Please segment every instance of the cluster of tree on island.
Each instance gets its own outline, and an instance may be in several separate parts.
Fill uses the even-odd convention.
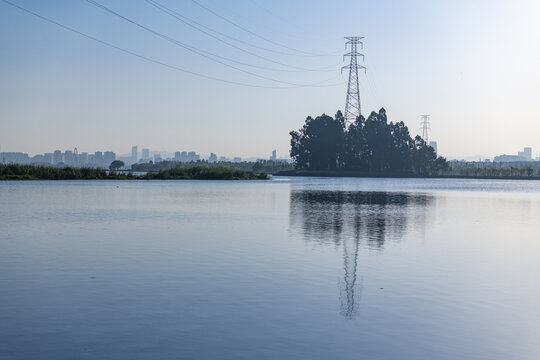
[[[305,120],[304,126],[298,131],[291,131],[291,146],[290,155],[295,161],[295,169],[311,171],[325,171],[329,173],[352,172],[359,174],[367,174],[397,176],[403,175],[430,176],[439,175],[448,169],[449,165],[445,158],[437,156],[433,148],[427,145],[425,141],[419,136],[412,138],[407,127],[403,122],[388,122],[385,109],[383,107],[378,113],[373,111],[367,119],[360,116],[351,124],[347,128],[345,118],[339,110],[334,118],[325,114],[315,118],[309,117]]]

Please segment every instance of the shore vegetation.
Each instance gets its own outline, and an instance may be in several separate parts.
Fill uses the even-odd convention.
[[[230,169],[221,167],[217,168],[202,167],[198,166],[189,168],[181,168],[165,169],[154,172],[148,172],[144,174],[134,174],[131,172],[126,173],[121,171],[106,171],[105,169],[95,168],[55,167],[29,165],[7,164],[0,164],[0,180],[138,180],[175,180],[180,179],[217,180],[255,180],[268,179],[268,175],[265,172],[257,173],[248,170]]]

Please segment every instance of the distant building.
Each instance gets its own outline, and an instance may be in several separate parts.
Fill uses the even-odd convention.
[[[75,157],[73,152],[69,150],[66,150],[64,153],[64,164],[68,166],[72,166],[75,165]]]
[[[496,162],[522,162],[527,161],[527,159],[521,156],[517,155],[498,155],[500,156],[495,156],[493,161]]]
[[[241,162],[242,160],[242,158],[240,157],[234,157],[233,160],[233,162]]]
[[[507,154],[497,156],[494,158],[494,162],[502,162],[531,161],[532,159],[532,148],[528,147],[525,147],[523,151],[517,153],[519,154],[515,155],[505,155]]]
[[[47,154],[37,154],[32,158],[30,162],[33,164],[40,165],[51,165],[52,157],[53,156],[47,156]],[[48,155],[53,155],[51,154],[50,154]]]
[[[199,155],[192,151],[187,153],[187,160],[188,162],[195,161],[193,162],[200,160],[200,155]]]
[[[142,151],[142,160],[145,162],[149,162],[151,160],[150,155],[150,150],[147,148],[143,148]]]
[[[179,162],[181,161],[181,152],[175,152],[174,157],[174,161]]]
[[[272,154],[270,158],[270,160],[275,161],[276,161],[277,157],[275,148],[272,152]]]
[[[53,153],[45,153],[44,156],[44,163],[47,164],[53,164]]]
[[[431,146],[434,150],[436,154],[437,152],[437,142],[435,141],[431,141],[429,142],[429,146]]]
[[[103,153],[99,151],[94,153],[94,163],[96,167],[103,167]]]
[[[524,147],[524,149],[522,152],[518,152],[518,156],[524,157],[527,161],[533,160],[532,159],[532,148],[530,147]]]
[[[187,162],[188,160],[188,156],[186,151],[182,151],[181,154],[181,162]]]
[[[217,162],[218,160],[218,158],[216,154],[215,153],[211,153],[208,159],[209,162]]]
[[[59,150],[55,150],[53,154],[53,164],[55,164],[55,165],[63,162],[63,156],[61,151]]]
[[[77,155],[77,162],[79,166],[82,166],[88,164],[88,154],[87,152],[83,152],[83,153]]]
[[[154,163],[157,163],[162,161],[162,158],[160,154],[154,154]]]
[[[224,156],[220,156],[219,158],[219,162],[228,162],[229,160],[230,159]]]
[[[44,156],[40,154],[38,154],[31,158],[31,163],[34,164],[44,164]]]
[[[112,162],[116,160],[116,155],[114,152],[110,151],[107,151],[103,153],[103,167],[108,168]]]
[[[30,158],[27,153],[17,152],[2,152],[4,153],[0,153],[0,156],[2,163],[7,164],[27,164],[30,162]]]
[[[134,165],[135,164],[138,162],[138,147],[136,146],[132,146],[132,152],[131,161]]]

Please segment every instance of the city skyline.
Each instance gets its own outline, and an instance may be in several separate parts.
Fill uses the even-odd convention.
[[[194,151],[176,151],[173,153],[167,151],[153,150],[147,148],[143,148],[139,152],[137,144],[131,147],[131,154],[125,153],[117,154],[111,151],[97,151],[93,152],[79,151],[76,147],[72,150],[55,150],[48,152],[34,154],[30,154],[23,152],[0,152],[0,164],[20,164],[51,165],[58,166],[60,165],[82,167],[86,166],[108,168],[111,163],[116,160],[122,161],[128,169],[132,164],[156,163],[164,161],[183,162],[196,162],[201,161],[214,162],[256,162],[269,160],[287,162],[292,162],[291,158],[278,158],[276,150],[272,150],[271,155],[264,157],[255,158],[251,157],[244,158],[236,156],[230,156],[218,155],[212,152],[209,154],[199,154]]]
[[[178,146],[204,154],[213,152],[245,157],[266,157],[269,150],[276,148],[279,154],[289,154],[289,131],[297,129],[307,116],[332,115],[345,107],[346,82],[340,73],[345,35],[364,35],[367,74],[359,77],[363,116],[384,106],[391,121],[404,121],[412,134],[420,134],[419,115],[431,113],[432,139],[437,141],[440,154],[452,158],[492,157],[502,154],[512,154],[525,146],[533,148],[533,156],[540,150],[540,111],[534,106],[540,94],[540,71],[536,65],[540,59],[540,30],[534,24],[540,13],[540,7],[536,2],[522,0],[514,2],[494,1],[436,3],[411,2],[370,4],[366,2],[318,2],[307,7],[304,1],[263,3],[242,1],[222,5],[212,0],[200,3],[260,36],[293,49],[330,55],[317,57],[282,55],[278,52],[294,52],[242,31],[191,2],[180,4],[164,1],[168,7],[232,38],[267,49],[263,50],[235,43],[255,54],[289,66],[321,70],[316,72],[287,72],[263,70],[236,64],[243,70],[283,82],[332,85],[327,87],[308,86],[289,89],[270,89],[239,86],[193,76],[152,64],[107,47],[2,2],[0,42],[6,54],[1,60],[3,81],[0,88],[0,152],[25,151],[36,154],[56,149],[82,149],[105,148],[121,154],[134,143],[174,152]],[[197,72],[259,86],[280,85],[230,68],[182,49],[88,2],[49,3],[27,0],[16,4],[71,28],[144,55]],[[241,52],[189,27],[145,2],[103,2],[103,5],[143,25],[203,50],[258,67],[286,68]],[[354,21],[358,13],[362,14],[362,22]],[[320,25],[338,23],[340,27]]]

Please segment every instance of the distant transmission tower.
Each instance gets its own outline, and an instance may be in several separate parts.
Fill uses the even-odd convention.
[[[429,119],[430,115],[421,115],[422,120],[421,124],[422,134],[422,139],[426,142],[424,143],[429,144],[429,138],[428,131],[430,130],[429,123],[430,125]]]
[[[357,117],[361,115],[361,108],[358,74],[358,68],[366,70],[366,67],[358,64],[357,56],[361,56],[364,60],[364,54],[357,52],[357,45],[360,45],[360,49],[364,48],[361,40],[365,37],[345,37],[346,41],[346,46],[350,44],[350,52],[343,56],[350,56],[350,64],[341,68],[349,70],[349,75],[347,93],[344,117],[347,125],[355,121]]]

